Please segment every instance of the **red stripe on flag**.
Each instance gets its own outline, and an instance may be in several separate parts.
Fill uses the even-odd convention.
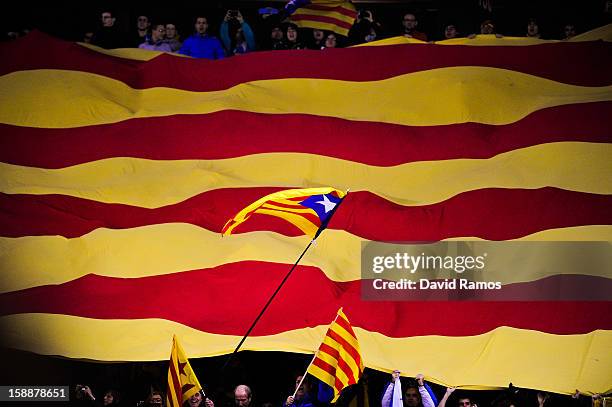
[[[532,189],[485,189],[465,192],[440,203],[422,206],[406,207],[388,201],[369,192],[351,192],[343,202],[343,210],[336,213],[330,224],[331,229],[342,229],[365,239],[388,241],[435,241],[458,236],[472,236],[490,240],[513,239],[543,230],[584,225],[612,225],[612,196],[584,193],[552,188]],[[81,236],[99,228],[123,229],[163,223],[189,223],[219,233],[225,222],[248,204],[269,193],[276,192],[280,188],[238,188],[209,191],[177,204],[155,209],[150,209],[118,204],[110,204],[62,195],[10,195],[0,193],[0,235],[7,237],[20,237],[32,235],[58,235],[70,238]],[[272,217],[254,216],[241,226],[236,234],[260,230],[270,230],[289,236],[304,234],[286,221]]]
[[[285,294],[258,324],[252,335],[268,335],[303,328],[303,320],[288,319],[285,315],[302,313],[312,326],[329,324],[329,318],[342,306],[350,312],[352,325],[392,337],[431,335],[459,336],[476,335],[504,326],[541,331],[556,334],[577,334],[590,332],[596,329],[612,329],[612,301],[497,301],[495,292],[491,291],[487,301],[377,301],[364,303],[362,299],[362,281],[338,282],[329,280],[317,267],[299,266],[283,289]],[[24,313],[53,313],[103,319],[128,319],[159,318],[177,322],[205,332],[233,335],[243,335],[244,326],[252,322],[251,308],[265,305],[271,288],[275,287],[287,272],[287,264],[245,261],[212,268],[138,278],[112,278],[90,274],[65,283],[36,287],[19,291],[0,294],[0,315]],[[566,295],[558,289],[579,284],[588,288],[589,296],[609,296],[611,280],[592,276],[555,276],[548,285],[547,279],[522,284],[518,291],[532,290],[533,294],[548,292]],[[207,287],[208,302],[215,305],[207,309],[207,313],[201,313],[201,298],[189,294],[192,287]],[[415,320],[410,310],[419,309],[421,317]],[[229,291],[242,301],[234,301],[226,295]],[[310,303],[310,310],[304,314],[303,303]],[[165,307],[159,307],[159,298],[165,298]],[[394,318],[379,318],[390,313]],[[244,302],[253,305],[245,309]]]
[[[323,342],[319,348],[319,351],[327,354],[337,360],[339,359],[340,355],[339,356],[339,351],[331,346]]]
[[[325,11],[338,13],[354,19],[357,17],[357,12],[353,9],[347,7],[341,6],[328,6],[316,4],[310,4],[301,8],[304,9],[308,9],[320,11]],[[295,12],[299,14],[299,9]]]
[[[357,339],[355,334],[348,320],[340,316],[336,319],[336,323],[347,331],[350,335],[356,339]]]
[[[182,403],[182,394],[180,385],[180,381],[177,373],[176,368],[178,365],[178,360],[173,357],[171,359],[169,368],[171,373],[172,379],[172,385],[173,387],[179,403]],[[168,398],[171,400],[171,397]]]
[[[356,383],[355,376],[359,376],[359,372],[354,372],[344,359],[341,357],[341,353],[336,349],[326,343],[322,343],[318,351],[328,355],[335,359],[337,367],[344,372],[348,379],[347,385]],[[358,363],[357,366],[361,366]]]
[[[249,112],[225,111],[202,115],[181,115],[127,120],[119,123],[67,129],[47,129],[22,127],[0,124],[0,161],[13,164],[50,168],[60,168],[111,157],[132,157],[161,160],[232,158],[262,153],[285,152],[298,152],[332,157],[378,166],[389,166],[418,161],[428,161],[461,158],[487,158],[516,149],[550,142],[573,141],[612,143],[612,137],[608,122],[601,117],[612,117],[612,102],[595,102],[554,107],[537,111],[517,122],[502,126],[468,123],[437,126],[408,126],[371,122],[359,122],[327,117],[296,114],[269,115]],[[203,127],[210,134],[223,134],[223,137],[202,137]],[[249,143],[244,143],[244,127],[249,129]],[[277,134],[291,134],[291,137],[279,138]],[[372,134],[376,134],[378,142],[372,143]]]
[[[321,53],[310,53],[299,50],[276,53],[254,53],[243,59],[227,59],[216,61],[199,61],[196,65],[189,59],[166,54],[162,54],[148,62],[111,58],[73,43],[56,39],[36,30],[18,41],[3,42],[0,48],[0,75],[22,70],[39,69],[63,69],[94,73],[119,80],[134,88],[168,87],[196,91],[227,89],[241,83],[258,80],[288,78],[316,78],[364,81],[379,80],[406,73],[451,66],[491,66],[525,73],[579,86],[604,86],[612,84],[612,71],[608,67],[612,65],[612,54],[609,50],[609,43],[602,41],[584,43],[572,42],[513,47],[503,46],[478,47],[466,46],[448,46],[432,47],[397,45],[391,46],[346,48],[325,55],[325,63],[321,63]],[[353,69],[363,65],[364,60],[368,60],[368,69]],[[567,60],[572,60],[572,69],[567,69]],[[207,75],[199,75],[204,64]],[[146,133],[154,129],[151,125]]]
[[[296,213],[289,210],[284,210],[275,208],[271,208],[267,207],[264,209],[271,211],[282,213],[289,213],[302,217],[317,226],[321,226],[320,218],[317,216],[313,214],[309,213]],[[255,215],[268,216],[268,214],[259,214],[255,213]]]
[[[352,27],[352,24],[346,22],[332,17],[313,15],[297,15],[295,14],[291,16],[291,20],[296,21],[309,21],[325,23],[331,24],[348,30]]]
[[[315,357],[314,361],[313,359],[313,364],[332,376],[336,377],[336,368],[318,357]]]
[[[362,365],[361,364],[361,358],[358,351],[347,341],[334,331],[330,329],[327,335],[328,336],[340,344],[340,345],[353,359],[358,366]]]

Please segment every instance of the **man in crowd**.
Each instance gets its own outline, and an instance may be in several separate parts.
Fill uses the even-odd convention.
[[[405,37],[414,38],[423,41],[427,41],[427,35],[424,33],[417,30],[418,22],[415,14],[411,13],[406,13],[403,18],[402,25],[404,30],[403,34]]]
[[[179,52],[181,54],[191,56],[197,58],[216,59],[220,59],[224,58],[224,51],[220,41],[216,37],[212,36],[207,33],[209,27],[207,17],[200,16],[195,19],[195,33],[185,40]]]

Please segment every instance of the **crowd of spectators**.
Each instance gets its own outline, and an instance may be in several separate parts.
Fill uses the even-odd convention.
[[[511,385],[505,390],[483,392],[462,390],[451,387],[446,388],[425,382],[424,374],[419,374],[414,378],[402,378],[399,371],[394,371],[390,377],[381,373],[384,377],[382,386],[373,380],[366,374],[358,384],[344,389],[334,407],[371,406],[392,407],[395,390],[399,382],[403,407],[557,407],[604,407],[602,402],[607,399],[599,395],[585,396],[576,391],[575,395],[567,396],[541,391],[519,389]],[[278,396],[273,398],[258,397],[247,384],[234,385],[222,392],[209,392],[207,386],[184,401],[183,407],[332,407],[333,392],[331,388],[312,376],[304,377],[300,374],[295,377],[295,383],[285,389],[277,387]],[[120,390],[109,388],[97,394],[87,385],[77,384],[74,389],[72,405],[82,407],[107,406],[166,407],[166,392],[152,387],[136,400],[122,397]],[[276,387],[273,383],[269,386]]]
[[[244,12],[236,8],[225,9],[221,20],[205,13],[197,13],[188,18],[181,19],[182,25],[172,17],[152,17],[143,12],[127,18],[120,22],[112,9],[104,9],[98,15],[98,21],[82,34],[78,40],[105,48],[140,48],[168,52],[174,52],[199,58],[218,59],[263,50],[312,49],[318,50],[356,45],[399,35],[428,42],[464,37],[470,39],[480,34],[502,37],[507,34],[499,29],[494,18],[486,17],[476,25],[472,26],[464,21],[452,21],[448,19],[434,30],[421,23],[420,13],[408,10],[399,11],[391,21],[388,15],[381,19],[377,18],[375,8],[362,7],[358,9],[357,19],[346,37],[331,31],[302,28],[292,22],[281,7],[266,7]],[[533,16],[521,19],[515,19],[509,35],[548,39],[567,40],[581,32],[574,21],[565,21],[552,28],[549,20],[545,20],[545,36],[539,19]],[[7,33],[7,38],[15,38],[25,34],[28,30]],[[607,9],[602,14],[610,15]]]

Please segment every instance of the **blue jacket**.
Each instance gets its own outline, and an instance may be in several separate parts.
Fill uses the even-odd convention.
[[[247,45],[247,50],[242,50],[231,49],[231,40],[229,36],[229,29],[227,21],[223,21],[220,28],[220,36],[228,55],[232,55],[238,53],[251,52],[255,50],[255,41],[253,32],[250,26],[245,22],[242,23],[241,26]]]
[[[202,36],[196,33],[187,38],[179,51],[180,54],[187,55],[197,58],[218,59],[224,58],[224,51],[219,40],[215,37],[206,34]]]

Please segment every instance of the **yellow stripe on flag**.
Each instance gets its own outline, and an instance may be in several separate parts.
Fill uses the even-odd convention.
[[[445,200],[463,192],[486,188],[520,188],[531,189],[549,186],[574,191],[602,194],[612,194],[612,144],[577,142],[559,142],[532,146],[503,153],[488,159],[456,159],[437,161],[414,162],[390,167],[379,167],[328,157],[297,153],[273,153],[218,160],[187,160],[161,161],[130,158],[111,158],[60,169],[44,169],[0,163],[0,192],[8,194],[61,194],[110,203],[120,203],[148,208],[155,208],[180,202],[204,192],[222,188],[259,187],[274,185],[287,187],[331,185],[353,191],[369,191],[395,203],[410,206],[431,204]],[[292,171],[278,171],[278,168],[292,168]],[[386,179],[394,182],[380,182]]]
[[[0,123],[29,127],[66,128],[118,122],[133,118],[154,117],[182,114],[201,114],[230,109],[273,114],[296,113],[417,126],[425,126],[472,122],[499,125],[513,123],[536,111],[549,107],[580,103],[612,100],[612,86],[588,87],[565,84],[515,71],[489,67],[465,66],[441,68],[415,72],[377,81],[352,82],[339,80],[299,78],[264,80],[242,83],[225,90],[198,92],[167,88],[134,89],[117,80],[94,74],[74,71],[45,69],[12,72],[0,77],[0,87],[11,96],[11,103],[0,104]]]

